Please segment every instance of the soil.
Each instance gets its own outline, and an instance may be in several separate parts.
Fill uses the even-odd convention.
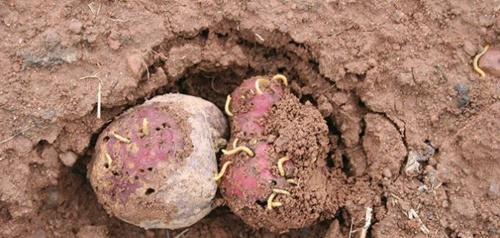
[[[366,237],[500,237],[500,136],[500,81],[490,68],[483,79],[472,67],[473,58],[488,44],[495,50],[499,42],[500,24],[497,1],[435,0],[396,1],[369,0],[287,1],[233,1],[223,4],[216,1],[44,1],[8,1],[0,1],[0,78],[0,237],[174,237],[181,233],[185,237],[338,237],[359,236],[364,225],[367,207],[373,208],[373,216]],[[332,174],[339,173],[346,178],[347,196],[333,217],[317,224],[281,235],[249,228],[223,205],[188,230],[144,230],[108,216],[97,200],[85,175],[98,135],[114,117],[154,96],[170,92],[180,92],[202,97],[223,108],[226,97],[245,79],[257,75],[273,75],[280,72],[289,78],[291,91],[304,103],[308,101],[321,112],[328,125],[330,150],[325,163]],[[102,119],[96,118],[96,97],[99,83],[102,87]]]

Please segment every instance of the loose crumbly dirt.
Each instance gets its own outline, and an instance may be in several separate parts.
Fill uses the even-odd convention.
[[[500,83],[498,76],[489,73],[482,79],[472,68],[472,59],[486,45],[499,45],[500,19],[497,1],[444,0],[386,1],[381,0],[319,1],[232,1],[224,4],[214,1],[39,1],[6,1],[0,2],[0,121],[0,237],[172,237],[184,231],[184,237],[272,237],[277,235],[247,227],[224,207],[218,208],[202,221],[187,230],[170,231],[160,230],[146,231],[109,217],[98,203],[84,174],[98,134],[115,116],[153,96],[169,92],[181,92],[204,97],[223,108],[226,96],[246,78],[280,72],[289,77],[291,90],[302,102],[309,101],[319,109],[329,126],[330,151],[325,162],[329,171],[341,171],[347,178],[348,196],[333,218],[308,228],[284,234],[289,237],[347,237],[352,226],[353,237],[359,235],[367,206],[374,210],[368,237],[425,237],[424,231],[431,237],[499,237],[500,199],[498,171],[500,167],[499,117]],[[102,82],[102,119],[96,119],[96,95],[99,81]],[[59,158],[78,158],[73,161]]]

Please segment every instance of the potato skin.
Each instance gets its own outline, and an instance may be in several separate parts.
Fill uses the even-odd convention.
[[[245,161],[245,163],[233,163],[231,168],[222,183],[223,193],[227,199],[232,200],[233,199],[244,203],[251,204],[255,203],[256,201],[265,202],[271,190],[270,183],[277,183],[280,185],[286,185],[286,180],[272,173],[273,159],[269,157],[268,151],[271,145],[265,141],[261,140],[257,141],[245,141],[246,138],[258,138],[264,136],[264,124],[265,118],[269,113],[273,105],[280,100],[283,93],[282,85],[274,84],[269,85],[271,89],[261,94],[255,93],[255,82],[257,78],[253,78],[244,81],[232,94],[233,100],[231,104],[234,111],[234,116],[232,119],[232,126],[231,143],[238,138],[240,144],[251,147],[255,154],[254,158],[250,158],[246,155],[242,154],[231,156],[224,156],[229,161]]]
[[[97,140],[94,157],[88,167],[88,176],[99,201],[108,213],[130,223],[147,229],[156,228],[175,229],[190,226],[208,214],[212,208],[212,201],[216,193],[217,185],[213,178],[217,171],[216,152],[222,144],[224,136],[227,132],[227,124],[223,115],[217,107],[208,101],[188,95],[176,94],[168,94],[154,98],[141,105],[130,109],[113,121],[101,134]],[[130,140],[130,143],[118,140],[114,134]],[[144,131],[145,124],[148,129]]]
[[[327,199],[328,193],[326,187],[328,175],[324,164],[328,149],[328,128],[323,118],[318,110],[312,106],[304,105],[280,82],[272,81],[259,87],[262,93],[257,93],[255,83],[260,78],[272,78],[264,76],[258,76],[245,80],[231,95],[232,100],[229,107],[234,115],[231,119],[231,137],[228,144],[229,149],[233,148],[233,142],[237,140],[237,146],[246,146],[254,152],[254,156],[243,153],[222,156],[221,163],[232,161],[231,165],[222,179],[220,187],[222,195],[226,201],[229,208],[247,224],[256,229],[264,228],[279,233],[312,225],[328,210],[336,210],[337,204],[327,204],[331,199]],[[277,166],[279,159],[284,157],[290,158],[287,163],[283,163],[284,175],[280,174]],[[273,202],[278,202],[282,205],[269,209],[268,198],[275,194]],[[275,193],[276,189],[282,192],[287,190],[287,194]]]

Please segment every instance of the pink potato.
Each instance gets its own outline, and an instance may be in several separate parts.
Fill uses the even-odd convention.
[[[224,164],[231,161],[221,182],[221,192],[231,210],[242,218],[244,222],[257,229],[265,228],[274,232],[283,232],[308,226],[324,217],[325,212],[336,210],[338,204],[331,204],[329,198],[325,160],[328,149],[328,128],[319,111],[311,105],[304,105],[290,92],[283,82],[276,80],[263,80],[258,83],[262,93],[258,92],[256,88],[256,80],[265,77],[259,76],[245,80],[231,95],[229,110],[235,116],[231,116],[231,136],[226,153],[220,161]],[[253,156],[243,151],[233,154],[229,153],[233,147],[246,146],[253,152]],[[285,157],[289,159],[283,159],[283,175],[278,168],[278,161]]]
[[[223,115],[215,105],[202,99],[182,94],[169,94],[153,98],[142,105],[131,108],[116,119],[101,133],[96,144],[94,157],[88,167],[88,176],[99,201],[109,214],[127,222],[147,229],[154,228],[176,229],[192,225],[210,212],[217,188],[217,184],[213,177],[217,172],[216,152],[226,141],[222,138],[227,132],[227,124]]]

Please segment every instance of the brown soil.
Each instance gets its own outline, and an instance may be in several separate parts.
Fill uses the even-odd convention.
[[[341,171],[347,180],[348,196],[333,218],[307,228],[293,231],[282,236],[295,237],[347,237],[351,226],[357,237],[365,222],[366,207],[373,207],[373,218],[367,237],[425,237],[424,231],[431,237],[500,237],[500,136],[500,79],[490,74],[482,79],[472,68],[472,59],[486,44],[498,46],[500,26],[497,1],[444,0],[386,1],[377,0],[323,1],[233,1],[223,4],[213,1],[45,1],[0,1],[0,96],[0,237],[172,237],[184,231],[184,237],[277,237],[265,230],[252,230],[224,207],[219,208],[188,230],[144,230],[109,217],[98,203],[85,174],[98,134],[115,116],[153,96],[169,92],[180,92],[204,97],[222,108],[226,97],[244,79],[257,75],[271,75],[279,72],[289,76],[291,90],[303,102],[310,101],[321,113],[329,125],[330,154],[325,162],[332,174]],[[102,82],[103,119],[96,119],[96,95],[98,82]]]

